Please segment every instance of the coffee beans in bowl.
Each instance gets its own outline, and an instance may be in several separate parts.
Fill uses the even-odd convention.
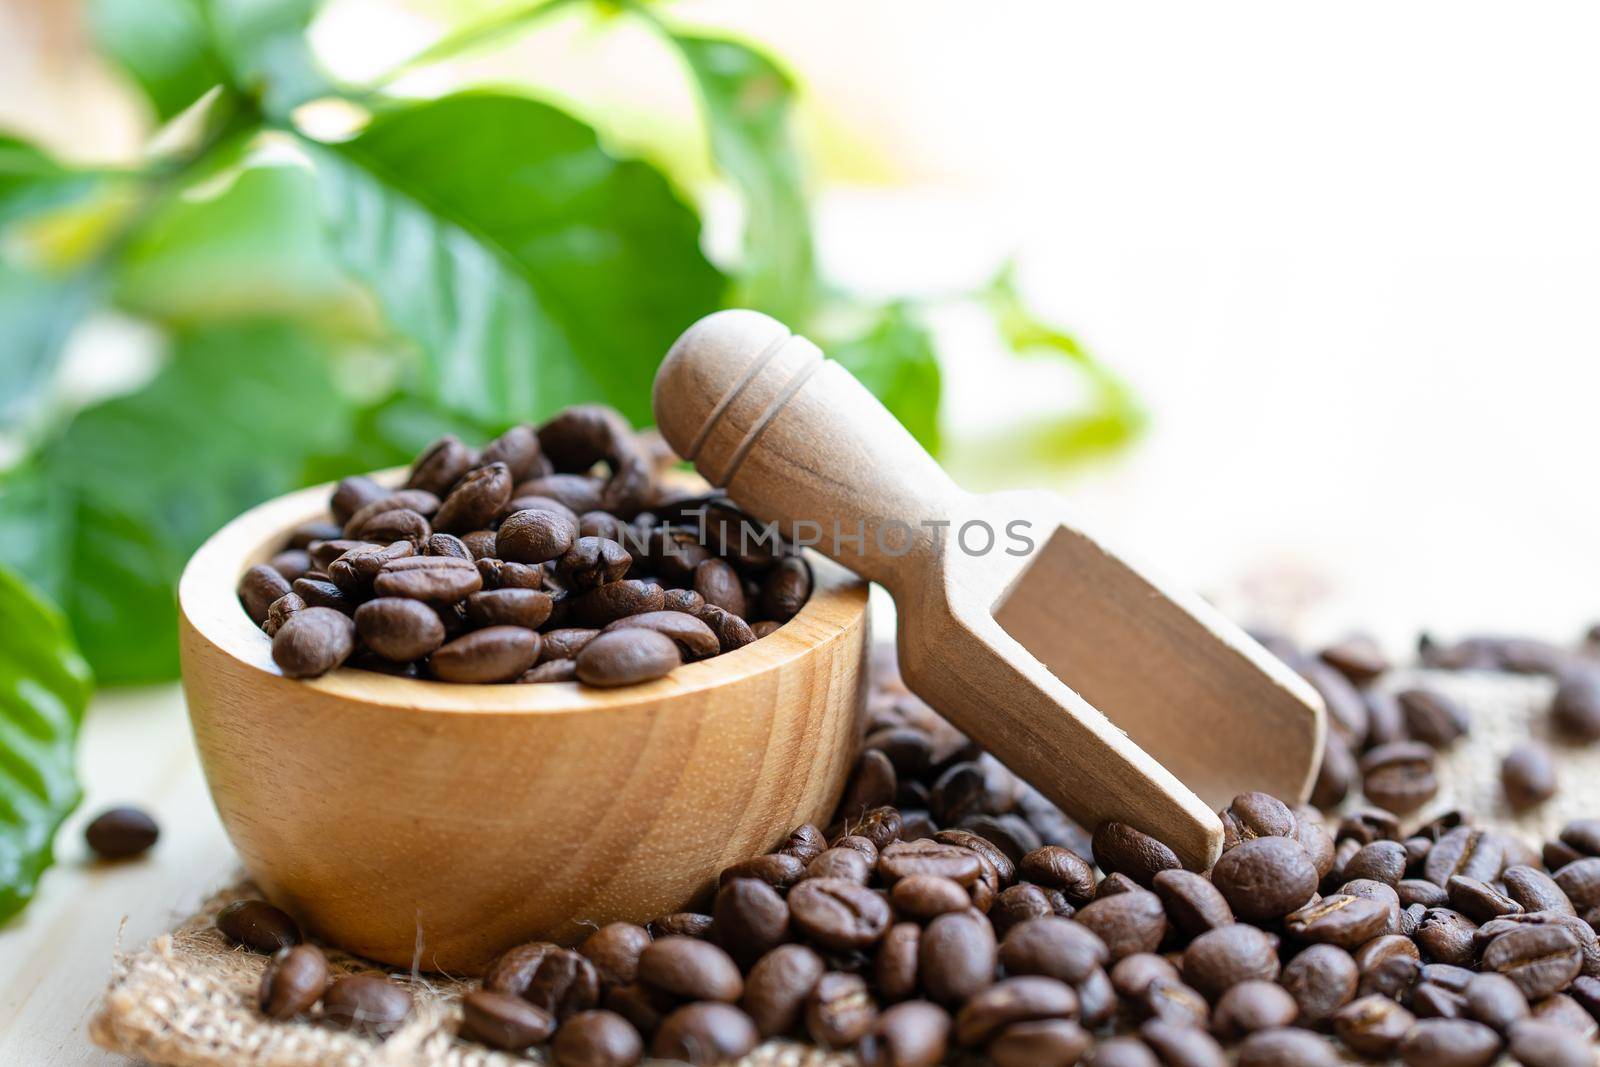
[[[571,407],[538,427],[517,426],[477,450],[448,435],[431,444],[416,458],[403,485],[391,488],[365,477],[345,478],[331,493],[327,516],[292,529],[277,554],[243,572],[237,590],[241,607],[272,641],[272,658],[286,677],[313,678],[343,666],[464,684],[538,683],[576,680],[594,687],[621,687],[660,678],[682,663],[730,652],[772,632],[800,611],[812,591],[809,566],[772,528],[751,521],[720,496],[687,494],[657,477],[669,458],[634,434],[620,414],[603,406]]]

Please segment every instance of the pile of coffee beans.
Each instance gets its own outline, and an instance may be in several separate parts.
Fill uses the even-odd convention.
[[[1434,770],[1435,753],[1469,735],[1472,721],[1466,709],[1443,692],[1423,685],[1399,688],[1384,683],[1393,665],[1373,638],[1357,634],[1310,655],[1276,633],[1256,636],[1318,690],[1328,711],[1328,740],[1312,803],[1329,809],[1359,790],[1374,804],[1401,815],[1411,814],[1436,796],[1438,785]],[[1535,638],[1479,635],[1443,645],[1424,634],[1417,649],[1421,666],[1436,670],[1475,670],[1546,676],[1557,682],[1549,713],[1555,735],[1571,743],[1588,744],[1600,739],[1600,631],[1599,626],[1572,649]],[[1547,745],[1529,739],[1504,754],[1501,777],[1505,800],[1512,811],[1526,811],[1548,800],[1557,790],[1556,762]]]
[[[739,1058],[767,1038],[786,1036],[856,1053],[867,1067],[932,1067],[959,1053],[981,1054],[1000,1067],[1319,1067],[1339,1062],[1340,1050],[1420,1067],[1483,1067],[1506,1053],[1528,1067],[1590,1067],[1600,1008],[1600,819],[1575,820],[1539,849],[1454,811],[1407,823],[1405,814],[1371,805],[1334,817],[1258,793],[1240,795],[1223,811],[1224,853],[1210,872],[1186,871],[1168,846],[1128,825],[1108,822],[1090,835],[906,691],[887,662],[875,670],[865,745],[831,827],[799,826],[773,852],[728,867],[700,910],[601,927],[573,948],[539,941],[510,948],[463,999],[459,1038],[507,1051],[542,1047],[560,1067],[628,1067],[648,1056],[703,1065]],[[353,1015],[390,1029],[406,1016],[404,990],[373,977],[335,997],[320,963],[283,914],[258,901],[226,909],[217,923],[232,940],[277,955],[261,988],[261,1009],[276,1019],[309,1014],[346,1024]],[[1416,767],[1399,758],[1374,764],[1367,781],[1409,810],[1418,792]]]
[[[673,459],[634,434],[620,414],[601,406],[571,407],[538,427],[517,426],[476,451],[448,435],[419,455],[403,488],[388,489],[365,477],[346,478],[331,495],[330,518],[294,529],[281,553],[243,573],[237,591],[244,610],[272,639],[272,656],[284,675],[309,679],[343,665],[450,682],[491,683],[578,681],[595,686],[621,686],[659,678],[682,663],[729,652],[772,632],[799,612],[811,593],[808,565],[769,529],[746,519],[721,497],[688,495],[657,480]]]

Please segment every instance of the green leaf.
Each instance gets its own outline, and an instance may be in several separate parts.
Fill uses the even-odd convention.
[[[417,344],[421,358],[411,393],[440,407],[493,423],[540,418],[576,401],[608,401],[638,423],[650,422],[649,399],[654,370],[678,333],[718,305],[726,281],[699,250],[699,220],[658,171],[642,162],[615,159],[600,147],[594,130],[553,107],[518,96],[469,92],[382,114],[358,137],[341,145],[311,146],[330,235],[349,270],[370,287],[397,330]]]
[[[898,301],[880,309],[868,327],[856,336],[830,341],[826,347],[829,356],[849,369],[899,420],[930,453],[937,454],[941,445],[939,414],[941,395],[941,375],[931,335],[907,305]]]
[[[189,555],[204,539],[246,507],[305,484],[311,457],[340,451],[349,432],[349,411],[332,382],[326,349],[301,330],[282,324],[258,323],[208,330],[180,338],[167,365],[144,389],[82,411],[40,455],[41,477],[68,504],[63,527],[54,532],[68,547],[65,606],[81,646],[104,684],[171,679],[177,672],[175,584]]]
[[[686,59],[703,101],[715,163],[733,182],[744,200],[745,214],[738,303],[756,308],[798,327],[806,323],[816,303],[819,288],[802,161],[793,136],[792,117],[795,82],[765,54],[736,40],[678,32],[668,34]]]
[[[58,612],[11,571],[0,567],[0,700],[0,922],[19,911],[33,895],[40,875],[53,861],[52,843],[56,830],[82,797],[75,775],[74,747],[92,685],[88,667],[75,648],[66,624]]]
[[[319,0],[205,0],[214,42],[235,86],[260,102],[265,113],[275,118],[284,119],[294,107],[333,91],[333,85],[317,66],[311,53],[306,33]]]
[[[211,88],[228,80],[227,72],[211,38],[201,0],[89,0],[89,18],[99,48],[123,67],[145,93],[159,122],[164,122],[190,106]]]

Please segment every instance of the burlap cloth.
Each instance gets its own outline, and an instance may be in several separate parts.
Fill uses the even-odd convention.
[[[253,1008],[266,957],[230,947],[213,928],[214,912],[228,902],[253,892],[246,882],[224,888],[182,924],[132,954],[118,954],[103,1005],[89,1027],[93,1040],[104,1048],[172,1067],[379,1067],[497,1067],[543,1059],[494,1052],[457,1039],[458,997],[473,984],[427,975],[393,975],[413,991],[417,1007],[406,1025],[384,1042],[356,1036],[315,1021],[271,1022]],[[1441,794],[1418,819],[1456,805],[1477,814],[1479,823],[1517,830],[1537,845],[1573,817],[1600,813],[1600,746],[1563,745],[1552,736],[1546,715],[1554,684],[1546,678],[1473,672],[1395,672],[1385,678],[1384,687],[1401,687],[1421,680],[1459,699],[1472,715],[1472,732],[1440,757]],[[1499,762],[1515,744],[1532,736],[1550,742],[1558,755],[1562,788],[1557,797],[1525,816],[1513,817],[1504,804],[1499,785]],[[829,1054],[792,1042],[770,1042],[741,1062],[752,1067],[819,1067],[856,1063],[849,1054]],[[330,958],[339,973],[377,970],[368,962],[330,950]]]

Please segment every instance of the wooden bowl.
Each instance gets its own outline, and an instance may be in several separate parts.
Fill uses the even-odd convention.
[[[535,938],[574,942],[595,925],[703,907],[722,867],[775,846],[797,824],[827,820],[842,790],[857,735],[866,679],[867,591],[864,582],[813,554],[814,592],[801,613],[773,634],[732,653],[682,666],[661,680],[625,689],[596,690],[573,683],[462,686],[343,668],[311,682],[283,678],[270,658],[270,642],[239,605],[234,590],[243,570],[274,555],[291,527],[326,515],[327,485],[272,500],[240,516],[203,545],[188,564],[179,587],[183,681],[197,748],[221,821],[257,886],[315,936],[385,964],[476,975],[505,947]]]

